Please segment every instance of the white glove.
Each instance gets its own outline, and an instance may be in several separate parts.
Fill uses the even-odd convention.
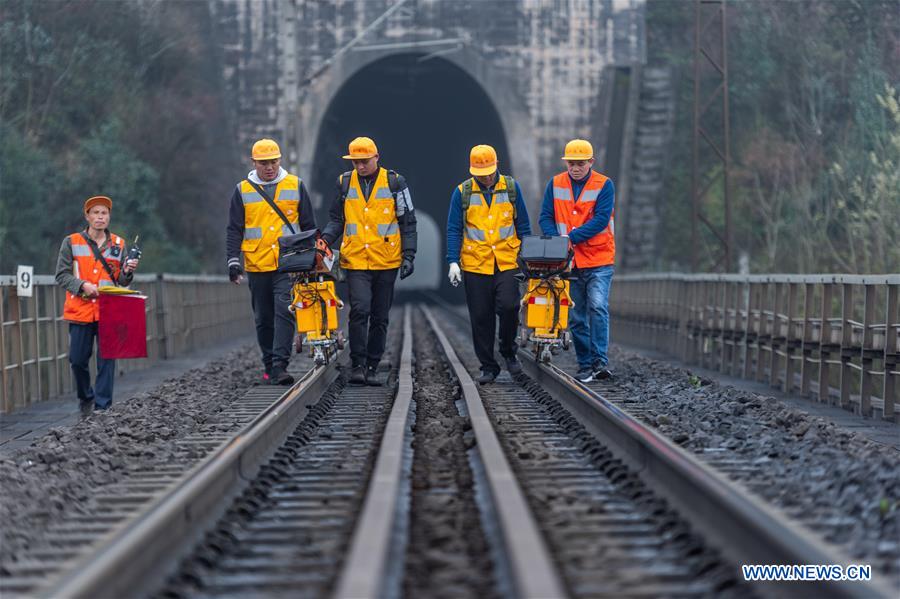
[[[457,287],[460,283],[462,279],[461,271],[458,263],[450,263],[448,274],[448,278],[452,286]]]

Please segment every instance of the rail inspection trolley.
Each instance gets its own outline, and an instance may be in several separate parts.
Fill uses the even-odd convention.
[[[568,331],[568,313],[573,304],[570,296],[569,267],[573,254],[568,238],[561,236],[527,236],[522,239],[518,257],[521,273],[520,277],[526,284],[526,291],[520,303],[524,312],[523,327],[519,337],[520,347],[526,347],[530,344],[536,360],[548,363],[559,349],[568,350],[571,344],[571,337]]]
[[[289,308],[294,316],[298,333],[294,343],[296,353],[302,353],[305,344],[316,365],[326,365],[338,350],[344,347],[344,337],[339,328],[337,311],[343,308],[343,303],[336,294],[334,277],[331,271],[335,256],[320,237],[318,230],[311,230],[280,238],[279,271],[288,273],[292,282],[291,304]]]

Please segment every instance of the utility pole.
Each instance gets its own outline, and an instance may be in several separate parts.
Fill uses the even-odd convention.
[[[720,251],[712,270],[726,272],[733,270],[732,249],[732,224],[730,194],[730,133],[727,46],[726,5],[725,0],[695,0],[695,19],[693,69],[694,79],[691,194],[692,202],[692,225],[691,266],[694,273],[699,269],[701,240],[700,224],[712,233]],[[712,222],[706,214],[704,199],[711,188],[721,179],[724,214],[723,232],[722,227]],[[721,117],[721,135],[711,135],[704,125],[704,116],[717,106]],[[707,176],[701,170],[701,139],[705,150],[712,152],[714,160],[720,164]],[[710,85],[716,86],[709,92]],[[719,137],[718,143],[712,137]]]

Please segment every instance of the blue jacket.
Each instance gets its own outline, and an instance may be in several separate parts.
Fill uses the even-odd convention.
[[[447,252],[446,259],[448,263],[459,263],[462,242],[463,220],[461,201],[461,193],[458,186],[454,190],[450,200],[450,204],[447,225]],[[518,239],[532,234],[527,210],[519,184],[516,181],[515,186],[516,193],[515,216],[514,223]],[[492,201],[492,193],[487,195],[489,205]]]
[[[568,234],[573,244],[581,243],[590,239],[605,229],[613,212],[615,191],[613,181],[608,178],[596,200],[594,211],[592,218],[581,226],[574,229]],[[539,222],[543,235],[559,235],[559,231],[556,225],[553,195],[553,183],[552,178],[548,183],[544,194]],[[572,180],[574,198],[578,198],[589,176],[588,174],[584,179],[578,181]]]

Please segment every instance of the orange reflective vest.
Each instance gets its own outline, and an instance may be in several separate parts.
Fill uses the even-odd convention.
[[[75,233],[70,236],[73,260],[73,275],[77,278],[98,286],[111,286],[115,284],[110,278],[102,263],[94,257],[92,249],[80,233]],[[99,302],[97,298],[86,298],[74,295],[67,291],[64,307],[63,319],[71,322],[88,323],[99,321]],[[125,244],[122,238],[113,234],[109,234],[110,239],[109,246],[101,253],[111,268],[114,279],[118,279],[122,263],[125,259],[124,252]]]
[[[277,184],[272,200],[285,215],[293,228],[293,232],[256,190],[246,179],[241,182],[239,188],[244,208],[244,236],[241,247],[244,257],[245,270],[249,272],[269,272],[277,269],[278,255],[279,251],[278,237],[299,233],[300,180],[296,175],[289,174]]]
[[[472,178],[472,193],[469,200],[469,205],[463,217],[463,238],[460,256],[460,265],[462,270],[480,274],[494,274],[495,261],[500,272],[518,267],[516,261],[521,243],[515,230],[515,212],[506,185],[507,178],[499,175],[493,190],[492,200],[489,206],[476,179]],[[457,187],[462,195],[463,183]]]
[[[589,221],[593,217],[596,200],[608,179],[606,176],[592,170],[589,178],[576,202],[570,177],[566,171],[553,177],[553,192],[555,221],[560,235],[567,235],[573,230]],[[615,264],[614,212],[610,216],[608,225],[599,233],[586,241],[574,245],[574,268],[588,268]]]
[[[353,270],[384,270],[398,268],[402,261],[401,239],[399,225],[397,220],[395,199],[390,189],[387,170],[380,167],[367,201],[360,185],[358,171],[352,170],[350,177],[350,182],[344,202],[344,230],[340,253],[341,268]]]

